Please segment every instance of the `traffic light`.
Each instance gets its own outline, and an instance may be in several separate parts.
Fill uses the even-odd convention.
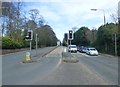
[[[27,36],[25,38],[27,41],[32,40],[33,35],[33,31],[32,30],[28,30]]]
[[[68,37],[68,33],[65,33],[64,36],[64,38],[67,42]]]
[[[73,31],[71,30],[69,30],[68,38],[69,40],[73,40]]]
[[[32,39],[32,32],[30,31],[29,30],[28,35],[29,39]]]

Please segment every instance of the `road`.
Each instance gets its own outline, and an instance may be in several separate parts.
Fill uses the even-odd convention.
[[[3,77],[2,82],[3,85],[118,85],[118,58],[112,56],[100,54],[99,56],[90,56],[83,53],[74,53],[66,55],[62,55],[62,51],[63,52],[65,48],[61,46],[57,48],[48,54],[42,57],[39,55],[36,57],[32,57],[36,59],[36,62],[24,64],[25,63],[21,63],[25,56],[24,52],[20,52],[3,56],[2,61],[3,65],[2,74]],[[41,54],[46,54],[46,51],[53,49],[54,47],[48,48],[50,47],[47,48],[39,49],[38,53]],[[64,58],[69,60],[70,59],[74,60],[79,60],[79,61],[74,63],[70,62],[64,62],[63,60]],[[35,56],[35,51],[32,51],[32,55],[34,54]]]

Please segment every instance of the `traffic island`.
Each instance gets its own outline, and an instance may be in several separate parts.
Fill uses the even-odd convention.
[[[77,59],[72,59],[66,58],[62,60],[64,61],[62,62],[71,63],[76,63],[80,61]]]
[[[35,58],[34,60],[32,59],[31,58],[30,52],[26,52],[26,56],[25,60],[22,61],[22,63],[29,63],[36,62]]]
[[[67,52],[63,52],[62,55],[62,61],[68,63],[76,63],[80,61],[71,54],[72,53]]]
[[[35,60],[31,60],[33,59],[29,60],[23,60],[22,63],[32,63],[37,61]]]

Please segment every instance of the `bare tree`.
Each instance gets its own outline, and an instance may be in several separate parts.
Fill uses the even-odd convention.
[[[118,15],[116,14],[111,14],[112,19],[117,25],[118,21]]]
[[[113,21],[117,24],[118,22],[118,10],[114,10],[116,11],[110,15]]]
[[[29,13],[31,18],[32,21],[33,19],[34,23],[35,21],[37,25],[37,20],[39,15],[39,11],[36,9],[31,9]]]

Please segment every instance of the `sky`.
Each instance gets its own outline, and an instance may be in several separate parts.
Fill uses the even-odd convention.
[[[25,2],[27,2],[27,3],[24,8],[24,9],[27,13],[30,9],[38,9],[40,14],[41,15],[43,16],[47,24],[51,26],[56,35],[58,39],[62,41],[64,37],[64,33],[68,33],[69,30],[72,30],[73,27],[76,27],[76,29],[75,31],[79,28],[84,26],[89,28],[90,29],[99,29],[97,28],[104,24],[104,20],[103,19],[105,13],[106,23],[108,22],[109,23],[114,22],[114,21],[110,15],[115,14],[116,16],[118,8],[118,4],[119,0],[23,0]],[[92,11],[89,9],[99,9],[96,11]],[[23,1],[21,0],[19,0],[19,1]],[[12,0],[15,1],[17,0]]]

